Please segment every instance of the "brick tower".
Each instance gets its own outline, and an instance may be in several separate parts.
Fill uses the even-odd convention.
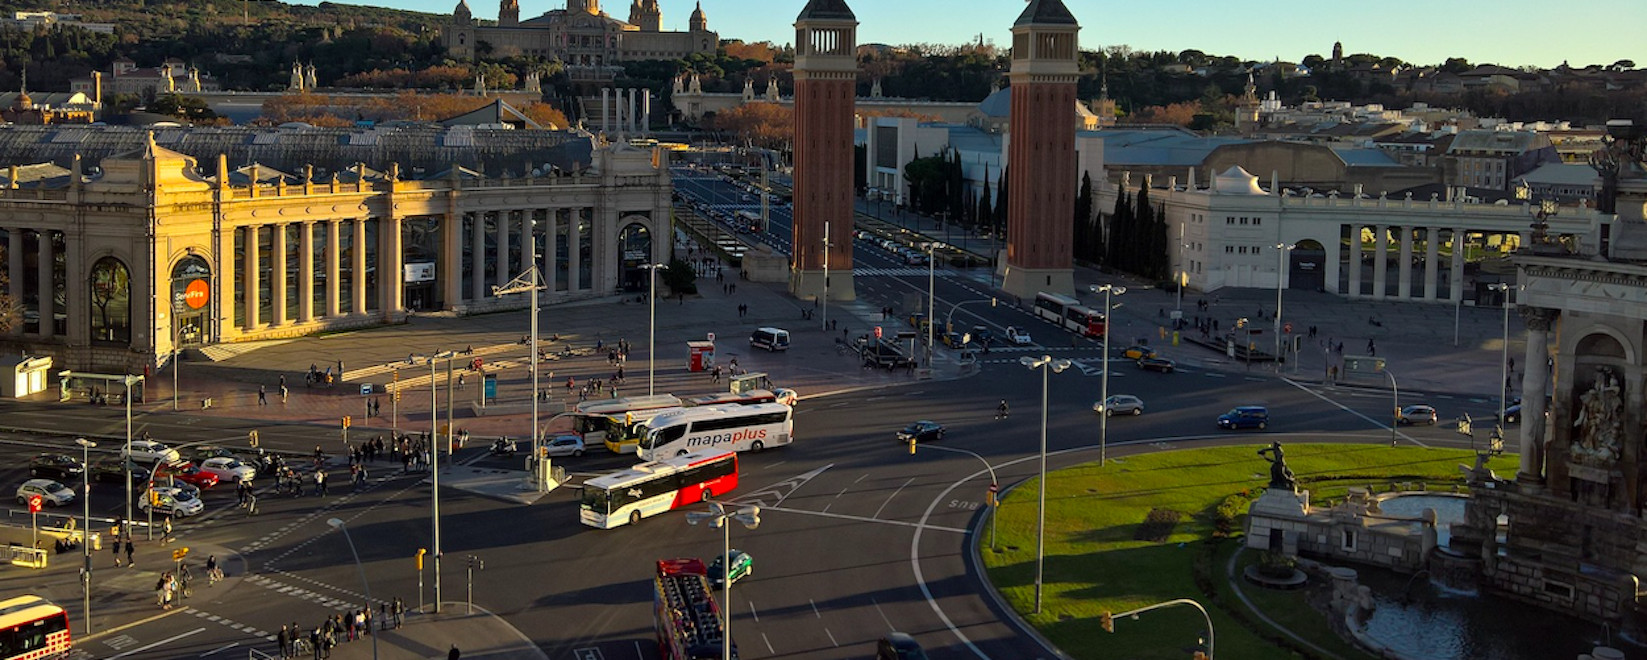
[[[1009,200],[1007,256],[1002,288],[1018,297],[1031,297],[1038,291],[1073,293],[1073,217],[1077,180],[1074,140],[1079,25],[1061,0],[1032,0],[1013,26],[1008,171]]]
[[[853,269],[853,215],[854,121],[857,67],[855,49],[856,17],[844,0],[810,0],[797,18],[794,75],[794,233],[790,291],[799,298],[816,300],[827,294],[827,300],[854,301]]]

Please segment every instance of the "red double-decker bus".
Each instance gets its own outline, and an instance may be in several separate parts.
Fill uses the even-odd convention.
[[[714,660],[723,658],[723,644],[727,644],[720,605],[715,601],[704,562],[698,558],[658,560],[654,588],[655,629],[661,657],[665,660]],[[738,658],[736,645],[732,643],[731,658]]]

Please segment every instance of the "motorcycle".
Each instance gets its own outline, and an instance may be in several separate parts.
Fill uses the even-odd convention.
[[[490,445],[489,455],[496,456],[513,457],[517,450],[515,442],[506,438],[500,438]]]

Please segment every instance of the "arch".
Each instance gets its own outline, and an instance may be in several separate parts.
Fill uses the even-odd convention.
[[[1289,256],[1288,288],[1309,291],[1324,291],[1326,282],[1326,250],[1320,241],[1313,239],[1304,239],[1296,242]]]
[[[122,260],[112,256],[106,256],[97,260],[93,265],[88,278],[89,296],[92,312],[88,317],[92,341],[130,344],[132,319],[130,270]]]
[[[626,291],[645,291],[649,284],[648,274],[642,267],[652,261],[653,249],[653,239],[648,217],[638,216],[625,216],[618,234],[618,259],[620,274],[620,286]]]
[[[210,261],[192,251],[175,261],[170,274],[171,339],[175,345],[184,346],[204,344],[215,296],[221,292],[214,291]]]
[[[1603,358],[1627,361],[1633,361],[1629,348],[1620,338],[1616,336],[1607,328],[1596,327],[1589,330],[1575,343],[1574,357],[1581,360],[1585,358]]]

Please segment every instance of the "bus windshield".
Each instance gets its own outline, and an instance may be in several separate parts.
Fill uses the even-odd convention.
[[[597,487],[583,486],[580,504],[582,509],[605,515],[607,513],[610,499],[608,490]]]

